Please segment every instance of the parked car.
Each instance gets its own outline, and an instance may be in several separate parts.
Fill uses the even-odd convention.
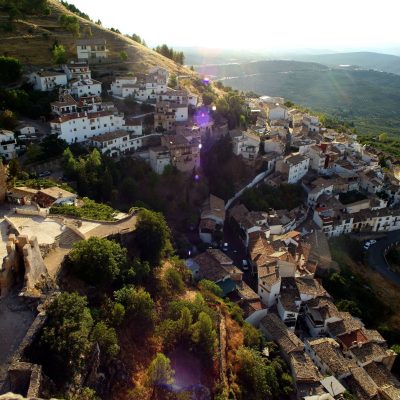
[[[245,271],[249,269],[248,262],[247,260],[243,259],[242,262],[242,269]]]
[[[44,171],[38,174],[38,177],[47,177],[51,175],[53,173],[49,170],[45,170],[47,171]]]
[[[363,247],[365,249],[363,250],[368,250],[371,244],[369,243],[371,242],[366,242]]]
[[[223,243],[222,249],[224,252],[228,251],[228,243],[224,242],[226,243]]]

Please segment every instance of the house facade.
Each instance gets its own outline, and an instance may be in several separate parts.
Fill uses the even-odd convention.
[[[52,91],[59,87],[65,87],[67,84],[67,76],[65,73],[48,71],[38,71],[40,72],[35,72],[29,75],[29,82],[32,83],[34,90],[41,91]]]
[[[77,56],[78,60],[96,61],[100,61],[108,58],[109,51],[107,48],[107,43],[105,39],[85,39],[81,40],[78,40],[76,46]]]

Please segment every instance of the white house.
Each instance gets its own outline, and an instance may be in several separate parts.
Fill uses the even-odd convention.
[[[101,96],[102,90],[102,85],[100,81],[89,79],[74,79],[69,82],[70,91],[72,95],[78,98],[90,96]]]
[[[276,171],[283,173],[287,176],[287,181],[289,184],[296,183],[308,173],[310,158],[306,157],[299,154],[289,156],[282,160],[278,160],[276,164]]]
[[[123,89],[129,87],[134,87],[134,86],[137,82],[137,78],[135,77],[117,77],[115,81],[111,83],[111,89],[112,95],[123,97],[128,97],[123,95]]]
[[[285,149],[285,145],[282,140],[278,137],[273,137],[271,138],[265,139],[264,144],[264,151],[267,153],[273,152],[278,154],[281,155],[284,153]]]
[[[188,104],[181,104],[164,101],[157,103],[156,108],[154,119],[154,127],[161,127],[167,131],[173,130],[176,122],[183,122],[188,120]]]
[[[67,84],[67,75],[61,72],[45,71],[41,71],[37,72],[29,74],[29,80],[33,85],[34,89],[40,91],[52,91],[58,87],[65,87]]]
[[[80,80],[81,79],[91,79],[91,71],[87,62],[71,62],[71,63],[64,65],[63,64],[63,69],[67,76],[68,80],[76,79]]]
[[[94,136],[118,130],[124,129],[125,122],[123,114],[115,113],[111,111],[101,111],[99,112],[89,112],[68,114],[56,117],[50,123],[52,133],[58,134],[60,138],[65,140],[69,143],[80,142],[87,140]]]
[[[128,132],[124,130],[119,130],[107,133],[90,138],[91,145],[100,149],[101,153],[106,154],[112,156],[121,154],[126,152],[132,149],[136,149],[137,142],[135,141],[139,138],[134,137]]]
[[[309,115],[305,115],[304,117],[303,115],[303,125],[307,128],[309,132],[314,132],[318,133],[320,129],[320,123],[318,117]]]
[[[36,133],[36,129],[34,126],[26,124],[22,124],[17,127],[17,131],[22,135],[35,135]]]
[[[5,130],[1,130],[0,128],[0,155],[6,159],[6,160],[10,160],[16,156],[17,143],[16,140],[14,133],[11,131]]]
[[[165,147],[163,146],[159,146],[157,147],[151,147],[149,150],[149,155],[150,165],[154,172],[158,174],[162,174],[163,173],[166,166],[171,164],[171,158],[169,150]]]
[[[281,279],[278,268],[275,264],[271,264],[267,265],[257,267],[258,285],[258,294],[262,303],[269,307],[273,306],[276,303],[279,296],[281,284]]]
[[[258,154],[261,140],[260,136],[249,131],[245,131],[241,136],[234,137],[232,141],[233,149],[234,154],[240,155],[245,159],[251,161],[255,160]]]
[[[143,127],[141,122],[139,121],[126,120],[125,123],[124,129],[133,134],[138,136],[143,135]]]
[[[69,94],[67,90],[62,93],[61,93],[59,97],[59,101],[57,101],[50,103],[51,109],[53,114],[61,116],[62,115],[67,114],[76,113],[78,109],[78,104],[76,100]]]
[[[107,43],[105,39],[97,39],[93,38],[89,39],[78,40],[76,45],[77,49],[77,56],[79,60],[100,61],[107,58],[109,50],[107,48]]]
[[[269,104],[267,105],[268,111],[268,116],[270,121],[277,120],[287,120],[288,118],[288,110],[285,106],[281,105],[278,103],[274,104]]]

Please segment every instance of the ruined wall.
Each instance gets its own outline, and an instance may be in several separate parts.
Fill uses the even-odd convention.
[[[32,237],[30,241],[27,236],[23,235],[18,236],[10,234],[7,244],[7,256],[4,257],[0,272],[0,296],[3,297],[8,294],[12,286],[20,281],[19,280],[23,275],[23,292],[30,292],[34,290],[36,285],[43,277],[47,276],[47,272],[36,237]]]

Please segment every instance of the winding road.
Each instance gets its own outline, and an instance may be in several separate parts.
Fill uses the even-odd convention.
[[[395,245],[400,243],[400,230],[387,233],[386,237],[379,240],[373,245],[369,249],[366,253],[366,259],[369,266],[377,271],[387,279],[400,286],[400,275],[392,271],[385,257],[385,251],[391,247]]]

